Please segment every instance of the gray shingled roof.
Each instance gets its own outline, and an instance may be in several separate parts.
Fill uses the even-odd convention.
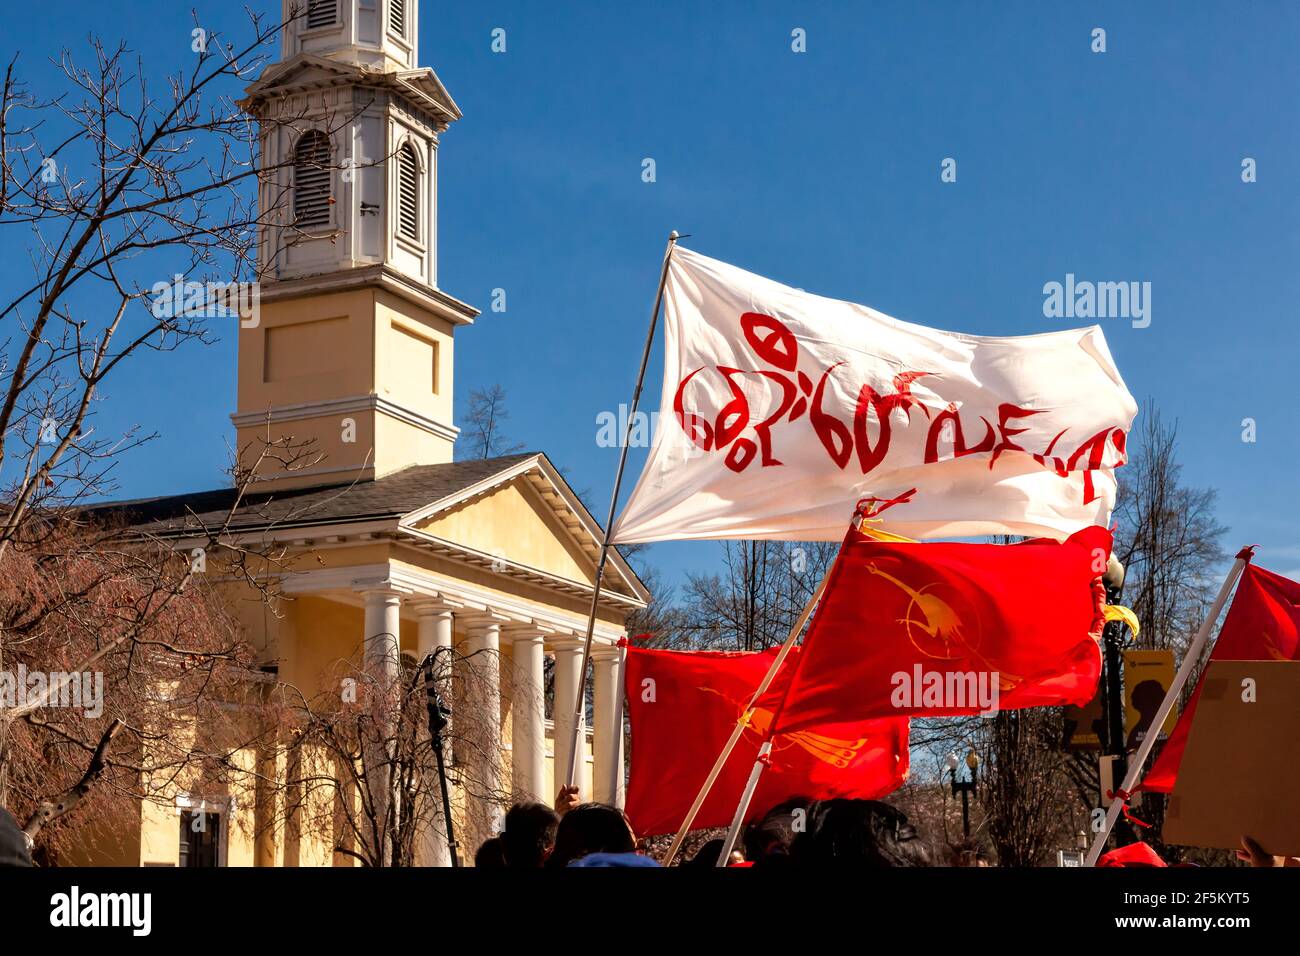
[[[424,466],[413,466],[375,480],[285,490],[247,495],[230,524],[231,529],[255,529],[273,525],[280,527],[337,522],[397,518],[455,494],[536,455],[527,453],[489,459],[471,460]],[[87,509],[89,513],[142,534],[164,535],[193,533],[221,528],[235,499],[234,487],[201,492],[96,505]]]

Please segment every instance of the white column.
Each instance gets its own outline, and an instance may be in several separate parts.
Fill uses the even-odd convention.
[[[367,690],[375,697],[369,698],[374,731],[363,738],[361,747],[367,789],[379,833],[369,833],[372,851],[388,862],[392,849],[388,836],[393,818],[400,810],[392,783],[393,726],[396,716],[394,697],[400,673],[400,596],[394,591],[381,588],[364,592],[364,666],[367,677],[375,683]]]
[[[555,787],[557,791],[567,782],[565,778],[574,741],[574,706],[579,685],[582,678],[581,670],[583,647],[581,641],[568,640],[554,642],[555,673],[553,714],[554,722],[554,765]],[[583,755],[583,721],[579,720],[578,757],[575,763],[575,781],[580,793],[584,792],[585,762]]]
[[[511,707],[512,719],[512,797],[515,802],[539,801],[551,805],[554,795],[545,794],[545,765],[544,660],[543,635],[540,631],[520,629],[512,633],[513,674]]]
[[[365,592],[364,655],[367,673],[390,680],[396,679],[400,671],[400,594],[389,590],[379,589]]]
[[[436,604],[425,604],[417,607],[418,623],[418,653],[421,659],[441,648],[449,650],[452,646],[454,616],[452,611]],[[440,654],[440,659],[446,655]]]
[[[452,611],[437,604],[427,603],[416,606],[418,626],[418,653],[421,663],[428,655],[438,652],[434,674],[439,679],[441,693],[445,701],[450,701],[450,675],[454,620]],[[421,817],[426,822],[417,845],[417,865],[430,867],[450,867],[451,858],[446,836],[446,824],[443,818],[441,784],[434,769],[432,784],[424,789],[431,804],[421,810]],[[449,737],[443,736],[444,763],[450,770],[451,760]]]
[[[501,620],[487,615],[469,620],[467,639],[464,646],[465,670],[464,706],[457,725],[457,736],[466,742],[467,833],[464,849],[467,859],[471,858],[483,841],[497,834],[500,830],[502,815],[500,808],[501,788],[500,660],[499,655]]]
[[[594,671],[593,703],[594,739],[593,797],[595,801],[622,807],[624,800],[622,709],[618,705],[623,691],[620,685],[620,647],[602,647],[593,651]]]

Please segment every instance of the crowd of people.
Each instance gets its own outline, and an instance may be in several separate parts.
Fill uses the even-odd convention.
[[[744,830],[743,840],[732,850],[726,866],[762,869],[835,866],[876,867],[988,866],[989,856],[976,845],[956,847],[948,860],[936,860],[904,813],[882,801],[850,799],[795,800],[778,804]],[[660,867],[647,853],[622,811],[611,805],[580,801],[574,788],[562,789],[554,807],[534,802],[517,803],[506,812],[502,833],[485,841],[475,852],[474,866],[485,868],[530,869],[574,867]],[[31,843],[11,815],[0,807],[0,867],[31,867]],[[1163,860],[1144,842],[1114,849],[1099,860],[1098,866],[1166,866]],[[1244,837],[1237,858],[1255,867],[1300,866],[1300,858],[1272,857],[1250,837]],[[726,841],[714,838],[679,864],[688,867],[716,867]]]
[[[836,799],[817,801],[793,800],[777,805],[745,830],[743,841],[732,850],[727,866],[765,868],[844,864],[875,867],[921,867],[933,865],[931,855],[904,813],[883,802],[867,800]],[[580,803],[573,788],[564,788],[552,808],[540,803],[517,803],[506,813],[502,833],[484,842],[475,855],[475,866],[513,868],[606,867],[659,867],[659,863],[646,854],[625,815],[616,807],[599,803]],[[726,842],[717,838],[706,843],[681,864],[688,867],[715,867]]]
[[[761,869],[844,866],[874,868],[950,866],[982,867],[991,865],[989,854],[977,844],[958,845],[947,859],[936,860],[907,815],[882,801],[840,798],[816,801],[797,799],[778,804],[744,830],[743,838],[731,852],[725,866]],[[623,812],[611,805],[579,802],[575,788],[563,788],[553,808],[541,803],[517,803],[506,813],[502,833],[484,842],[474,857],[477,867],[524,869],[572,867],[660,867],[659,863],[648,855]],[[1146,843],[1136,843],[1110,851],[1097,861],[1101,867],[1163,867],[1168,864]],[[1272,857],[1252,839],[1244,836],[1236,858],[1255,867],[1300,866],[1300,858]],[[716,868],[726,841],[713,838],[678,865]]]

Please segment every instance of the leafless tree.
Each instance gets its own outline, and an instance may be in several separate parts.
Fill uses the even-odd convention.
[[[838,548],[828,542],[794,543],[761,540],[723,543],[720,572],[688,575],[679,633],[690,646],[731,650],[762,651],[786,640],[799,615],[834,560]]]
[[[650,595],[650,599],[645,608],[635,610],[628,617],[626,626],[629,634],[641,640],[639,646],[674,649],[688,647],[689,639],[685,630],[685,615],[676,603],[676,588],[665,582],[660,571],[652,565],[636,560],[636,552],[629,554],[628,549],[620,548],[626,558],[633,562],[634,569]]]
[[[1114,552],[1125,565],[1124,602],[1136,612],[1141,625],[1138,646],[1182,651],[1208,608],[1215,586],[1214,573],[1224,558],[1221,541],[1227,530],[1216,518],[1217,491],[1185,485],[1182,479],[1182,465],[1178,457],[1177,422],[1167,422],[1153,406],[1142,418],[1138,433],[1132,439],[1134,458],[1121,472],[1122,482],[1117,512],[1118,534]]]
[[[0,699],[0,802],[17,808],[39,852],[56,853],[62,836],[90,818],[94,800],[157,798],[169,785],[232,774],[231,755],[260,730],[220,716],[262,695],[252,651],[235,630],[191,552],[197,548],[226,576],[262,590],[275,555],[245,551],[230,532],[230,521],[262,466],[305,467],[314,454],[288,439],[250,450],[234,475],[235,503],[226,517],[192,532],[183,551],[175,540],[144,537],[83,506],[111,492],[113,463],[148,437],[138,429],[115,435],[101,433],[94,413],[104,387],[133,356],[209,343],[222,322],[232,331],[250,317],[228,284],[258,281],[255,253],[259,225],[281,215],[280,196],[257,208],[258,185],[279,170],[259,161],[257,127],[234,100],[274,56],[282,23],[250,12],[247,32],[236,41],[195,27],[192,64],[155,84],[142,60],[125,45],[91,39],[86,63],[65,49],[56,60],[64,88],[38,97],[25,84],[15,55],[0,84],[0,229],[25,251],[31,275],[0,298],[0,674],[102,676],[104,708],[97,716],[48,706],[73,686],[62,678],[13,707]],[[193,732],[195,727],[231,729],[231,740]],[[161,295],[199,287],[199,300]]]
[[[463,420],[463,436],[466,458],[485,459],[513,454],[522,450],[524,446],[510,441],[505,434],[505,423],[509,417],[504,388],[497,383],[485,389],[475,389],[471,391],[468,408]]]
[[[451,726],[442,739],[449,786],[465,793],[465,816],[455,819],[461,859],[473,856],[476,841],[494,829],[495,816],[509,804],[505,787],[490,783],[485,768],[500,765],[500,742],[491,738],[484,712],[485,668],[499,668],[497,657],[486,651],[464,656],[449,651],[423,663],[403,656],[399,667],[357,663],[364,656],[359,648],[352,658],[335,662],[319,682],[322,691],[308,700],[294,687],[282,684],[276,693],[281,763],[278,775],[264,774],[265,802],[279,810],[263,824],[286,835],[287,843],[298,843],[309,833],[334,860],[374,868],[409,867],[426,863],[431,841],[444,839],[446,825],[437,757],[429,731],[426,688],[428,678],[449,696],[453,670],[460,685]]]
[[[1061,708],[1049,707],[1000,712],[986,722],[983,795],[989,835],[1000,866],[1027,867],[1050,865],[1053,851],[1073,847],[1081,816],[1071,805],[1074,794],[1066,777],[1061,744]]]
[[[1212,489],[1185,485],[1178,453],[1177,422],[1168,422],[1150,402],[1130,440],[1132,459],[1119,473],[1121,484],[1116,516],[1117,530],[1114,552],[1126,568],[1122,602],[1134,610],[1142,627],[1134,646],[1156,649],[1172,649],[1180,657],[1208,609],[1216,586],[1215,573],[1223,561],[1222,539],[1227,530],[1216,518],[1217,493]],[[1072,753],[1068,769],[1080,802],[1093,807],[1100,799],[1100,780],[1095,753],[1084,751]],[[1163,820],[1164,803],[1159,797],[1144,798],[1139,817],[1153,825],[1150,840]],[[1193,677],[1185,691],[1183,703],[1196,682]]]

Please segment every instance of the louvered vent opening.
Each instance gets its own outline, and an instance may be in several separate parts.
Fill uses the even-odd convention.
[[[419,240],[419,172],[417,160],[413,148],[408,144],[401,148],[398,155],[398,229],[401,236],[415,241]]]
[[[295,152],[295,171],[294,210],[295,224],[299,229],[328,225],[330,220],[331,176],[330,164],[331,152],[328,137],[319,131],[313,131],[306,134],[300,139]]]
[[[309,0],[307,11],[306,25],[308,29],[312,29],[334,25],[337,21],[337,0]]]
[[[390,0],[389,7],[389,30],[397,36],[406,37],[406,5],[405,0]]]

